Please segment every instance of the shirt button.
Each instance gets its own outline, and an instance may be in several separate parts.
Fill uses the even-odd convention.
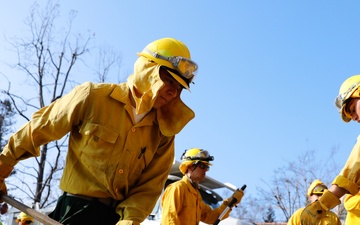
[[[119,169],[118,173],[119,171],[119,174],[123,174],[124,170],[123,172],[123,169]]]
[[[93,140],[94,142],[98,142],[99,141],[99,137],[95,136],[94,135]]]
[[[136,131],[136,128],[134,127],[132,127],[131,131],[134,132]]]

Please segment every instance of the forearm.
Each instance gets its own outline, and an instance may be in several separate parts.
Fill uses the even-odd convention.
[[[335,184],[334,184],[329,188],[329,192],[330,190],[333,194],[339,198],[340,198],[348,192],[346,189],[340,187]]]

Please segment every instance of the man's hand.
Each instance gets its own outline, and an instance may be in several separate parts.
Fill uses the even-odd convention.
[[[311,225],[318,224],[323,217],[324,217],[326,212],[333,208],[337,205],[341,203],[338,197],[328,190],[325,190],[323,195],[316,201],[308,205],[303,211],[300,216],[301,225]]]

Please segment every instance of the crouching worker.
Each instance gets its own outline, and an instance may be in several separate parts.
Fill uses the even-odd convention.
[[[318,180],[314,180],[310,186],[309,186],[307,194],[309,202],[312,203],[316,201],[323,195],[324,191],[328,189],[327,187],[322,181]],[[331,211],[327,211],[325,214],[321,219],[316,225],[341,225],[341,223],[338,217],[335,213]],[[305,207],[303,207],[294,212],[294,213],[290,218],[287,225],[301,225],[300,217]]]
[[[0,192],[8,193],[4,180],[8,177],[16,164],[21,160],[40,155],[40,146],[49,142],[60,139],[69,134],[69,140],[65,166],[60,182],[60,189],[65,192],[59,197],[55,210],[48,216],[65,225],[77,225],[81,224],[94,225],[139,225],[151,212],[163,189],[174,158],[174,138],[196,114],[179,98],[183,89],[189,89],[197,70],[197,64],[190,59],[190,52],[184,43],[172,38],[163,38],[152,42],[145,47],[134,64],[134,73],[128,77],[127,81],[119,84],[86,82],[77,86],[69,93],[34,113],[32,119],[18,131],[12,135],[0,155]]]
[[[34,219],[25,213],[23,212],[21,212],[18,216],[16,220],[15,221],[20,225],[30,225],[34,223]]]
[[[202,201],[201,195],[198,189],[199,187],[199,183],[205,179],[206,173],[209,169],[210,163],[214,158],[205,150],[197,148],[191,148],[184,152],[181,158],[182,162],[179,167],[180,170],[184,175],[182,179],[169,185],[164,192],[162,199],[162,225],[182,225],[197,224],[201,221],[209,224],[213,224],[224,210],[231,198],[224,200],[221,206],[213,210],[209,205]],[[244,194],[245,193],[241,190],[234,192],[233,197],[237,199],[235,205],[239,203]],[[229,213],[223,217],[228,218]]]

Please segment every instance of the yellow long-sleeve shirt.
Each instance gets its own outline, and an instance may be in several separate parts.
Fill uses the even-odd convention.
[[[357,139],[357,142],[354,146],[347,160],[347,161],[342,170],[332,183],[332,184],[336,184],[338,186],[347,190],[350,194],[355,195],[359,192],[360,180],[360,134]]]
[[[347,195],[344,200],[344,206],[347,211],[347,217],[346,215],[345,225],[353,225],[360,224],[360,193],[355,194],[357,195]]]
[[[163,195],[162,200],[162,208],[161,225],[198,225],[200,221],[210,224],[213,224],[224,210],[226,206],[225,202],[219,207],[213,210],[210,206],[203,202],[201,195],[199,191],[193,187],[189,179],[184,175],[182,179],[176,182],[169,185],[166,189]],[[225,217],[228,217],[228,213]]]
[[[331,211],[327,211],[325,214],[325,215],[317,225],[341,225],[341,222],[338,217],[335,213]],[[287,225],[301,225],[300,217],[302,212],[303,212],[304,208],[301,208],[296,211],[295,211],[288,221]]]
[[[164,185],[174,157],[174,136],[165,136],[161,133],[158,122],[159,116],[155,110],[150,111],[138,124],[134,123],[132,107],[129,98],[129,89],[126,83],[118,84],[93,84],[88,82],[74,88],[71,92],[48,106],[41,109],[33,115],[32,120],[24,125],[20,130],[11,136],[7,145],[0,156],[0,160],[8,165],[13,166],[20,160],[34,156],[39,156],[39,146],[54,140],[60,139],[65,135],[70,132],[66,164],[60,184],[62,190],[70,193],[102,198],[110,197],[121,201],[116,210],[122,220],[130,220],[141,223],[151,211]]]

